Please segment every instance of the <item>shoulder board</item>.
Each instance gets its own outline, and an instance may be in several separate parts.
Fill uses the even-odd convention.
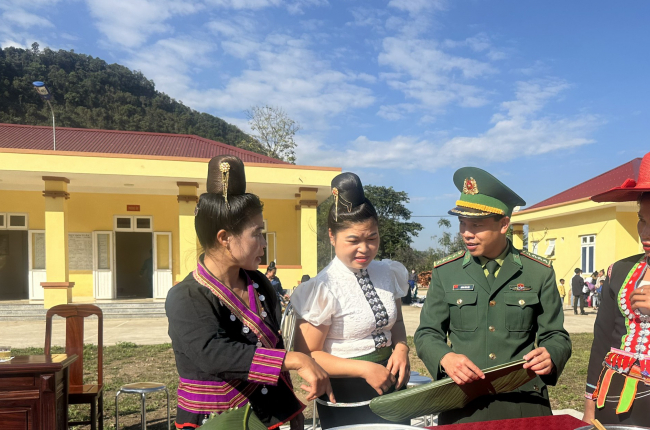
[[[520,253],[522,255],[547,267],[551,267],[551,261],[536,254],[531,253],[525,250],[521,250]]]
[[[462,250],[447,256],[440,260],[439,260],[434,263],[434,268],[440,267],[441,266],[445,264],[456,260],[464,256],[466,251],[467,250]]]

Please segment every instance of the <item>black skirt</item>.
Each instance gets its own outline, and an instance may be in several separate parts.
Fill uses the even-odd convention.
[[[410,420],[396,423],[391,421],[386,420],[375,414],[368,405],[352,407],[345,407],[329,406],[316,402],[319,417],[322,429],[328,429],[340,426],[362,424],[410,424]],[[354,403],[367,401],[379,396],[375,390],[362,378],[331,378],[330,380],[337,403]],[[319,400],[327,401],[329,400],[326,395],[322,395]],[[387,360],[378,364],[387,365]]]

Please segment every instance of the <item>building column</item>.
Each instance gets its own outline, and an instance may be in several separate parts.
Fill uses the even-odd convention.
[[[297,206],[300,210],[300,225],[301,257],[302,275],[307,274],[313,277],[317,274],[317,211],[318,201],[316,197],[317,189],[313,188],[302,187],[299,189],[300,195],[300,199]]]
[[[198,201],[198,183],[194,182],[176,182],[179,189],[178,199],[179,229],[179,234],[178,238],[179,244],[179,272],[176,276],[175,283],[182,281],[188,274],[196,269],[198,254],[198,249],[197,240],[194,222],[195,215],[195,211]]]
[[[72,302],[72,288],[75,284],[69,281],[68,240],[67,222],[68,214],[67,200],[71,197],[66,188],[70,182],[68,178],[43,176],[45,189],[43,193],[45,200],[45,248],[46,270],[46,282],[40,283],[44,290],[44,307],[48,309],[59,304],[67,304]]]
[[[524,224],[512,224],[513,232],[513,244],[516,249],[522,250],[524,245]]]

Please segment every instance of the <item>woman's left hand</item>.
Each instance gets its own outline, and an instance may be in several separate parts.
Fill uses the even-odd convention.
[[[393,352],[388,361],[386,368],[390,372],[397,378],[396,389],[399,389],[407,385],[410,378],[410,364],[408,355],[409,351],[409,347],[403,343],[398,343],[394,348]]]
[[[650,315],[650,289],[647,285],[640,288],[635,289],[630,295],[630,301],[632,310],[639,310],[642,314],[646,315]]]

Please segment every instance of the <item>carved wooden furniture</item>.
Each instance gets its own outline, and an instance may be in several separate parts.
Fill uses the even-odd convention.
[[[4,430],[68,430],[68,376],[69,366],[77,359],[76,355],[55,354],[55,355],[17,356],[8,362],[0,363],[0,427]]]
[[[55,306],[49,309],[46,315],[46,325],[45,354],[49,354],[51,348],[52,328],[52,316],[57,315],[66,319],[66,354],[75,354],[80,358],[70,366],[70,383],[68,400],[69,404],[90,404],[90,420],[69,422],[69,425],[80,425],[91,424],[91,430],[103,430],[103,316],[100,308],[90,304],[68,304]],[[98,318],[97,357],[97,384],[84,384],[83,377],[83,355],[84,319],[95,314]]]

